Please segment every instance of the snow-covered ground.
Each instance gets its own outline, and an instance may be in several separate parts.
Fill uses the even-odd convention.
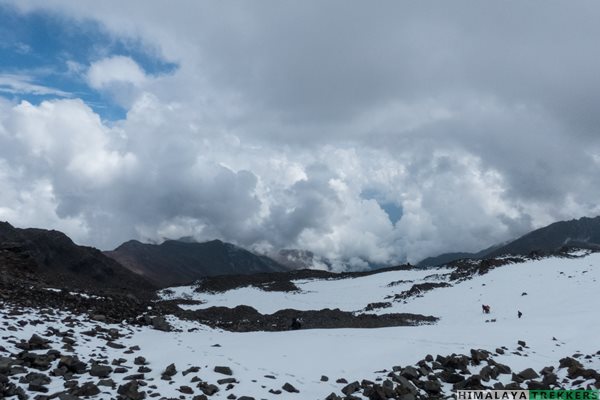
[[[195,286],[185,286],[170,288],[161,292],[161,297],[166,300],[179,299],[201,300],[202,304],[193,304],[181,305],[181,308],[189,310],[201,309],[214,306],[233,307],[240,305],[247,305],[253,307],[263,314],[270,314],[283,309],[310,310],[329,308],[333,309],[338,308],[343,311],[360,311],[370,303],[390,300],[384,298],[409,289],[416,283],[446,281],[451,269],[414,270],[383,272],[358,278],[336,279],[319,279],[297,280],[292,282],[301,290],[297,292],[286,292],[266,291],[253,287],[244,287],[222,293],[201,293],[195,292]],[[387,308],[384,312],[395,312]]]
[[[153,371],[145,375],[157,385],[162,396],[177,397],[181,394],[176,389],[182,385],[195,386],[189,382],[193,375],[211,383],[225,376],[213,372],[214,366],[229,366],[239,383],[228,392],[222,384],[213,398],[225,398],[232,393],[260,398],[321,399],[345,386],[334,381],[340,377],[349,381],[385,376],[375,371],[416,363],[427,354],[469,353],[472,348],[493,351],[503,345],[510,350],[495,359],[518,370],[530,367],[538,370],[547,365],[557,365],[560,358],[579,352],[593,354],[600,350],[598,335],[600,323],[598,292],[600,276],[600,253],[595,253],[576,258],[550,258],[499,267],[484,275],[425,293],[422,297],[411,298],[378,312],[407,312],[438,316],[441,320],[435,325],[373,329],[306,330],[279,332],[232,333],[212,329],[193,322],[170,319],[182,332],[163,332],[146,328],[119,327],[132,333],[118,341],[128,347],[137,345],[142,349],[129,355],[118,349],[105,348],[101,351],[111,359],[121,357],[127,360],[124,365],[133,366],[133,358],[139,355],[146,357]],[[190,297],[207,302],[200,307],[250,305],[265,313],[287,308],[305,309],[336,308],[352,311],[362,310],[368,303],[391,300],[384,297],[404,291],[432,274],[446,274],[448,270],[394,271],[359,278],[335,280],[311,280],[295,282],[302,291],[298,293],[263,292],[257,289],[245,288],[218,294],[196,294],[189,288],[175,288],[175,297]],[[89,321],[73,328],[76,336],[88,341],[76,348],[80,358],[85,360],[107,343],[99,339],[85,337],[80,332],[100,323]],[[48,326],[57,323],[45,322],[34,326],[29,324],[19,331],[6,331],[6,325],[0,325],[0,336],[27,339],[34,333],[43,334]],[[161,372],[173,362],[180,372],[193,365],[201,367],[200,372],[184,376],[179,373],[173,377],[173,385],[160,379]],[[272,395],[267,390],[281,388],[287,381],[301,391],[297,394]],[[585,367],[600,370],[600,357],[580,360]],[[512,354],[519,340],[526,341],[528,347],[518,355]],[[491,315],[481,314],[481,303],[491,305]],[[40,318],[39,312],[33,310],[25,317],[30,320]],[[400,280],[413,281],[389,287],[389,283]],[[320,382],[321,374],[330,377],[329,382]],[[517,318],[517,310],[523,311],[523,318]],[[118,375],[112,374],[112,378],[119,384]],[[11,344],[2,343],[10,351]],[[115,393],[107,390],[106,397]]]

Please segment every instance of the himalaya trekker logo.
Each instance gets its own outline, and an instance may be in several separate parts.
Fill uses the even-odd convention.
[[[599,390],[457,390],[456,396],[456,400],[510,400],[514,399],[521,400],[533,399],[540,400],[600,400]]]

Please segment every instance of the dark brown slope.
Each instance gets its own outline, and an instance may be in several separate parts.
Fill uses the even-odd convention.
[[[113,251],[104,254],[115,259],[132,271],[142,275],[161,287],[166,287],[181,284],[186,284],[207,276],[242,274],[251,274],[267,272],[280,272],[289,270],[266,256],[260,256],[234,245],[217,240],[203,243],[169,240],[159,245],[141,243],[137,241],[130,241],[123,244]]]
[[[496,245],[476,253],[447,253],[424,259],[416,265],[425,267],[442,265],[462,259],[490,259],[504,255],[528,255],[532,253],[540,255],[547,255],[559,253],[564,249],[573,248],[590,249],[596,251],[600,250],[600,216],[591,218],[585,217],[568,221],[560,221],[530,232],[510,242]]]
[[[155,286],[142,277],[133,273],[95,248],[75,245],[64,233],[52,230],[15,228],[6,222],[0,222],[0,272],[3,282],[8,282],[12,279],[21,282],[25,280],[30,281],[36,285],[44,285],[55,288],[80,289],[96,293],[107,293],[132,294],[138,297],[144,297],[151,296]]]
[[[485,258],[491,258],[506,254],[521,255],[526,255],[532,252],[543,254],[552,254],[561,251],[561,249],[567,247],[589,249],[597,250],[600,249],[600,216],[592,218],[585,217],[568,221],[561,221],[533,231],[505,245],[490,252],[486,253]]]

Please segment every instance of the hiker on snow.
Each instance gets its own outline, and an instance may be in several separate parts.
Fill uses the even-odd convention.
[[[291,326],[290,326],[292,330],[296,330],[301,329],[301,323],[299,319],[294,317],[292,320]]]
[[[483,313],[488,314],[490,313],[490,306],[488,305],[482,304],[482,309]]]
[[[518,310],[518,318],[520,319],[522,316],[523,315],[521,311]]]

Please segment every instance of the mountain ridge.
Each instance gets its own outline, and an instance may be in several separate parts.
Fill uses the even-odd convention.
[[[564,248],[570,247],[596,250],[600,249],[600,216],[594,217],[583,217],[566,221],[558,221],[548,225],[529,232],[513,240],[492,246],[475,253],[462,252],[444,253],[437,256],[425,258],[416,265],[421,266],[432,266],[441,265],[461,259],[477,259],[492,258],[504,255],[527,255],[531,253],[546,254],[551,254],[559,252]]]
[[[283,272],[289,269],[266,256],[256,254],[235,245],[217,239],[201,243],[192,241],[167,240],[160,244],[146,244],[135,240],[131,240],[120,245],[115,250],[104,252],[108,257],[113,258],[130,270],[145,277],[159,286],[164,287],[188,283],[207,276],[239,274],[249,274],[265,272]]]
[[[59,231],[34,228],[16,228],[7,222],[0,222],[0,265],[4,279],[8,280],[17,276],[26,276],[30,279],[50,286],[62,288],[84,288],[96,291],[106,291],[125,292],[133,294],[147,294],[152,292],[156,287],[142,277],[130,271],[116,261],[106,256],[98,249],[92,247],[76,245],[67,235]]]

